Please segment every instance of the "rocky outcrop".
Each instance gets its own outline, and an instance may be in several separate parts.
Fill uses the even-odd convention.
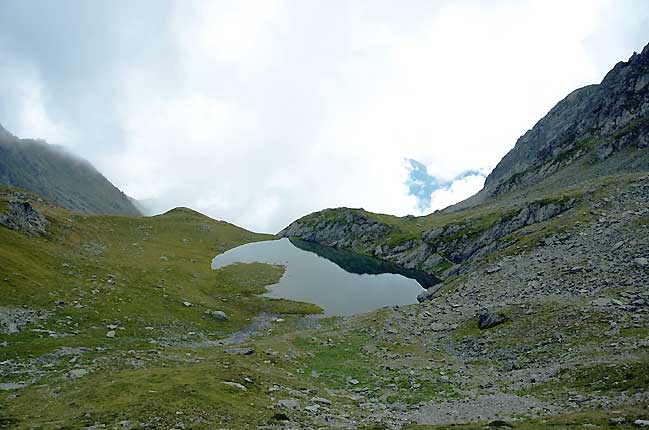
[[[31,204],[27,201],[10,201],[8,210],[4,213],[0,213],[0,224],[10,229],[15,230],[30,236],[42,236],[46,234],[49,223],[45,217],[33,208]]]
[[[513,233],[527,226],[547,221],[572,208],[577,204],[577,199],[572,199],[536,201],[531,203],[520,209],[510,211],[488,226],[475,226],[476,222],[469,221],[458,224],[452,224],[423,232],[422,238],[426,245],[429,255],[423,262],[424,270],[433,269],[446,261],[450,262],[454,265],[445,271],[444,275],[448,276],[465,272],[467,268],[460,265],[471,260],[480,260],[493,252],[509,246],[514,240],[502,240]]]
[[[46,319],[49,317],[50,313],[42,310],[34,310],[26,308],[14,308],[0,307],[0,334],[13,334],[18,333],[26,326],[34,322]]]
[[[279,236],[297,238],[309,242],[314,242],[328,246],[351,250],[392,262],[409,269],[418,269],[435,276],[443,278],[462,273],[475,266],[477,262],[491,253],[509,245],[511,241],[502,239],[524,227],[549,220],[574,207],[578,203],[576,198],[539,200],[497,215],[489,212],[482,217],[472,218],[412,234],[404,241],[393,240],[405,234],[398,225],[388,225],[372,219],[360,210],[352,209],[333,209],[310,215],[293,223],[279,233]]]
[[[360,247],[364,247],[385,237],[391,230],[387,225],[370,219],[360,210],[342,208],[340,209],[330,209],[320,212],[317,216],[305,217],[291,224],[277,235],[284,237],[294,237],[309,242],[313,242],[328,246],[349,249],[356,249]]]
[[[444,285],[443,284],[439,284],[428,288],[422,292],[417,296],[417,301],[421,303],[432,300],[437,294],[437,293],[443,289]]]

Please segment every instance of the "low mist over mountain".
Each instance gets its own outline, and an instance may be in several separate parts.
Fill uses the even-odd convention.
[[[126,195],[117,188],[88,162],[70,154],[60,147],[50,145],[43,141],[28,139],[19,139],[0,126],[0,183],[20,188],[37,193],[70,210],[93,214],[140,215],[140,212]]]

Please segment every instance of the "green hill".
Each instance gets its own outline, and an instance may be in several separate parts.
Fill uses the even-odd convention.
[[[134,217],[72,213],[37,196],[17,189],[0,186],[0,359],[0,392],[17,387],[32,387],[11,400],[0,395],[0,428],[59,428],[53,422],[67,423],[62,428],[86,428],[96,423],[109,423],[117,417],[147,421],[152,413],[158,416],[157,428],[172,428],[178,410],[205,410],[212,419],[228,414],[241,425],[257,413],[262,405],[254,388],[244,397],[222,382],[241,381],[242,373],[253,375],[261,360],[225,369],[222,363],[230,358],[226,352],[208,349],[209,344],[243,328],[258,314],[271,312],[303,314],[320,311],[313,305],[261,297],[266,285],[277,282],[284,272],[282,267],[259,264],[241,264],[215,271],[210,268],[210,260],[216,255],[241,244],[274,238],[270,235],[253,233],[223,221],[218,221],[186,208],[178,208],[154,217]],[[35,236],[17,228],[4,228],[2,219],[23,217],[24,212],[12,213],[17,204],[21,209],[27,205],[30,216],[22,225],[36,222],[45,229]],[[190,387],[196,380],[203,380],[198,391]],[[227,318],[219,318],[215,312],[223,312]],[[52,389],[64,395],[52,396]],[[284,378],[279,371],[272,377]]]

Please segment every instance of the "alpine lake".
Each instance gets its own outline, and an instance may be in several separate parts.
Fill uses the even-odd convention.
[[[424,289],[438,283],[437,279],[423,272],[404,268],[388,262],[338,249],[298,240],[283,238],[283,239],[251,243],[237,247],[215,257],[212,262],[212,268],[216,270],[235,263],[249,263],[256,262],[284,266],[286,271],[278,283],[270,286],[265,296],[272,298],[280,298],[316,304],[323,309],[324,316],[337,316],[363,313],[387,306],[412,304],[417,302],[417,297]]]

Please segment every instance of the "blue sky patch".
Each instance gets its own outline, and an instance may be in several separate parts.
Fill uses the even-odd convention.
[[[406,182],[410,195],[416,196],[417,206],[420,212],[430,208],[432,195],[434,191],[441,189],[449,188],[454,181],[463,179],[469,176],[481,175],[480,171],[470,170],[461,173],[450,180],[441,180],[429,174],[426,166],[422,163],[413,159],[406,159],[408,174]]]

